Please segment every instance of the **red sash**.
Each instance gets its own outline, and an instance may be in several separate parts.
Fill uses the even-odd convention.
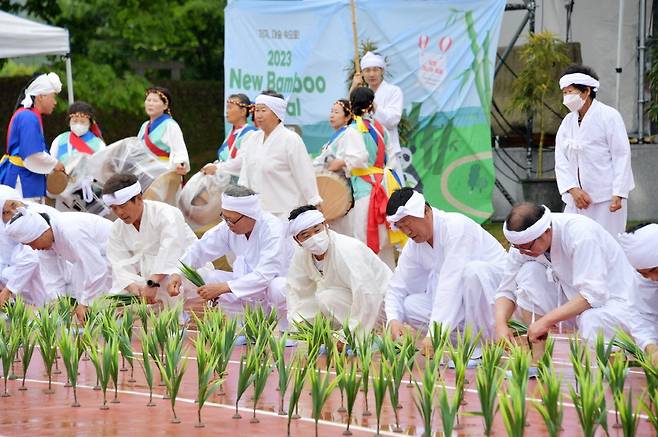
[[[387,223],[386,218],[386,208],[388,200],[388,196],[382,183],[384,174],[376,174],[361,176],[364,181],[372,185],[369,205],[367,225],[367,244],[376,255],[380,252],[379,229],[380,224]],[[376,121],[374,121],[374,128],[369,120],[362,120],[369,131],[369,134],[376,138],[377,146],[377,155],[374,167],[380,168],[384,168],[385,153],[384,134],[383,127]]]
[[[144,138],[145,143],[151,152],[157,156],[163,158],[168,158],[170,154],[156,146],[149,138],[149,131],[151,126],[151,122],[149,122],[146,127],[145,131]]]
[[[70,132],[68,141],[72,145],[74,149],[81,153],[90,155],[94,153],[93,149],[91,149],[87,143],[79,137],[72,132]]]
[[[6,154],[9,155],[9,140],[12,126],[16,115],[23,111],[28,110],[32,112],[37,115],[38,120],[41,127],[41,131],[43,132],[43,123],[42,118],[40,113],[37,109],[33,108],[26,108],[22,107],[15,111],[15,112],[12,116],[8,125],[6,137]]]
[[[229,154],[231,158],[235,158],[237,154],[237,150],[234,146],[237,137],[235,128],[233,128],[229,136],[227,143]]]

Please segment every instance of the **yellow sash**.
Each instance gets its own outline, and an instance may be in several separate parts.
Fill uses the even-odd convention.
[[[358,177],[377,174],[384,174],[384,169],[378,167],[372,166],[368,168],[355,168],[351,170],[351,176]]]
[[[24,167],[24,164],[22,158],[18,156],[13,156],[5,154],[0,160],[0,164],[4,162],[4,161],[8,159],[13,165],[20,167]]]

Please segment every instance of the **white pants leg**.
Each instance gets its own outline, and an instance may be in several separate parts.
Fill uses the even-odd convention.
[[[409,294],[404,301],[404,309],[405,313],[404,322],[416,329],[424,333],[427,331],[428,326],[432,310],[432,299],[431,295],[425,292],[426,293],[419,293]]]
[[[607,230],[615,239],[619,233],[625,232],[628,213],[627,199],[622,199],[622,208],[615,212],[609,212],[610,201],[601,202],[592,204],[586,209],[578,209],[571,198],[568,198],[564,212],[584,215],[594,220]]]
[[[472,326],[476,332],[480,330],[483,340],[493,338],[495,330],[494,309],[496,290],[502,279],[503,275],[503,267],[499,265],[492,263],[480,261],[471,261],[464,267],[462,283],[464,315],[464,324]]]
[[[631,328],[630,320],[638,317],[638,313],[625,302],[612,299],[601,307],[593,308],[584,311],[578,318],[578,327],[582,338],[592,344],[599,333],[603,333],[606,340],[610,339],[614,336],[617,329],[621,329],[630,334]]]

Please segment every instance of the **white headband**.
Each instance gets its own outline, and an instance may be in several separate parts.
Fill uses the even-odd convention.
[[[574,84],[587,86],[592,87],[595,92],[598,91],[599,85],[599,81],[588,75],[583,73],[574,73],[570,74],[566,74],[560,78],[559,83],[560,89],[563,89],[568,86]]]
[[[294,219],[289,221],[288,226],[288,235],[293,237],[305,230],[313,227],[324,222],[325,218],[323,214],[317,210],[309,210],[300,214]]]
[[[127,187],[121,189],[113,193],[109,194],[104,194],[102,197],[103,201],[107,206],[120,205],[124,204],[136,196],[142,193],[142,189],[141,185],[138,180],[136,183]]]
[[[542,205],[544,209],[544,213],[540,219],[531,226],[522,231],[510,231],[507,227],[507,223],[505,222],[503,227],[503,231],[506,238],[510,243],[515,245],[526,244],[535,240],[541,236],[551,225],[551,211],[544,205]]]
[[[258,219],[261,213],[261,206],[257,195],[252,195],[240,197],[234,197],[222,193],[221,200],[221,205],[222,209],[236,212],[253,219]]]
[[[374,53],[369,51],[363,57],[360,62],[361,69],[365,69],[367,68],[374,67],[385,68],[385,61],[383,57]]]
[[[658,267],[658,224],[649,224],[639,229],[632,233],[623,233],[618,236],[618,240],[632,266],[636,269],[646,269]]]
[[[425,211],[425,198],[420,192],[414,191],[411,197],[407,201],[405,205],[399,206],[394,215],[387,216],[387,221],[391,224],[393,229],[397,229],[395,223],[407,216],[411,216],[423,219]]]
[[[257,96],[255,100],[255,105],[262,104],[268,107],[279,119],[283,124],[286,116],[287,101],[278,97],[262,94]]]
[[[4,210],[4,205],[6,201],[14,200],[15,201],[22,201],[23,199],[18,191],[11,187],[4,185],[0,185],[0,211]]]
[[[5,231],[6,235],[15,241],[22,244],[28,244],[34,241],[47,231],[50,227],[44,218],[39,214],[30,211],[22,207],[18,209],[17,214],[21,214],[21,216],[17,217],[8,223],[5,227]]]
[[[47,74],[43,74],[39,76],[29,84],[25,91],[25,96],[21,103],[22,107],[28,108],[32,106],[33,102],[32,96],[44,95],[61,92],[62,86],[61,80],[57,74],[52,72]]]

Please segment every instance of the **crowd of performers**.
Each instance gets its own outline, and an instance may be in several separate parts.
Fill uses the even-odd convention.
[[[230,175],[232,182],[221,195],[221,222],[198,238],[176,206],[143,198],[144,190],[135,174],[119,173],[107,179],[102,189],[102,201],[117,217],[115,221],[84,212],[62,212],[43,204],[46,174],[65,169],[76,154],[93,154],[105,146],[91,106],[79,101],[69,108],[70,131],[57,136],[48,151],[40,117],[52,113],[61,84],[56,74],[41,75],[28,85],[8,128],[7,149],[0,164],[2,223],[0,227],[0,306],[17,294],[38,307],[64,294],[76,299],[78,317],[83,318],[88,305],[101,295],[130,293],[165,306],[200,299],[238,318],[247,305],[278,309],[280,330],[290,329],[290,323],[324,314],[338,324],[346,323],[357,332],[367,332],[385,325],[397,339],[406,329],[425,333],[434,321],[457,330],[471,324],[485,339],[511,337],[507,321],[514,316],[529,323],[529,339],[536,342],[556,327],[576,329],[584,339],[593,339],[600,331],[609,339],[618,328],[626,331],[658,361],[658,224],[648,224],[626,233],[627,197],[634,187],[628,139],[620,113],[596,99],[598,76],[586,66],[571,66],[559,81],[569,113],[563,120],[556,138],[556,177],[566,206],[564,212],[555,212],[542,205],[523,203],[514,206],[502,226],[509,250],[478,224],[462,213],[442,211],[430,205],[421,192],[403,186],[397,125],[402,111],[402,90],[384,81],[385,61],[379,54],[367,53],[347,99],[337,100],[330,110],[329,122],[335,131],[316,159],[312,161],[300,136],[285,125],[286,100],[276,92],[264,91],[252,101],[242,94],[228,96],[225,117],[232,126],[214,161],[200,171],[209,177]],[[145,147],[181,176],[190,171],[189,159],[180,127],[171,116],[172,99],[166,88],[148,88],[144,108],[149,118],[138,131]],[[318,171],[343,175],[351,186],[354,202],[346,215],[327,222],[316,181]],[[207,284],[196,288],[179,272],[180,261],[198,270]],[[214,268],[212,262],[225,256],[231,261],[231,272]]]

